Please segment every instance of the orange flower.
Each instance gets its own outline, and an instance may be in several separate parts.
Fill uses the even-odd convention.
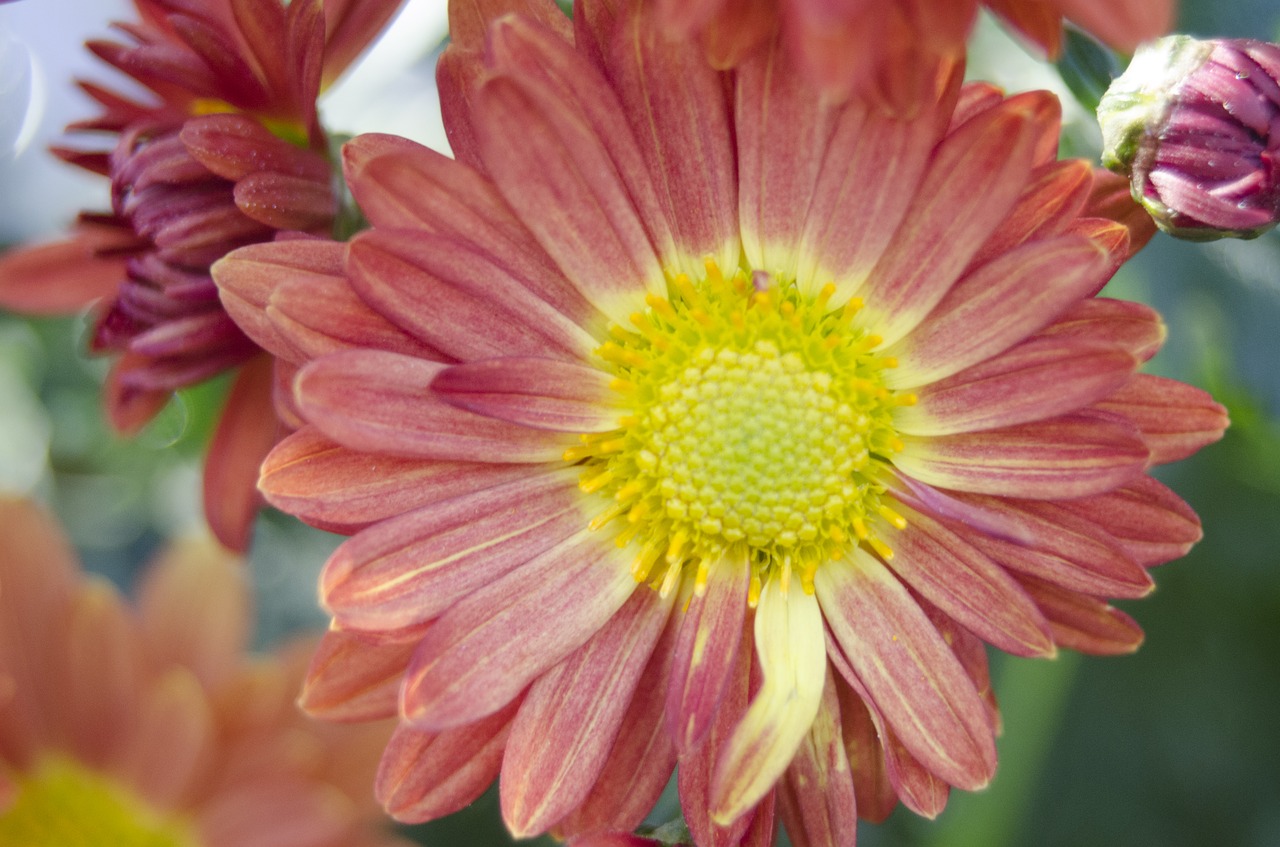
[[[133,433],[151,419],[174,391],[230,369],[239,373],[207,459],[204,500],[210,525],[223,544],[243,550],[258,503],[252,484],[259,463],[277,436],[271,363],[222,310],[208,270],[211,263],[235,247],[271,240],[287,230],[329,235],[336,210],[325,138],[316,117],[316,95],[346,68],[398,7],[401,0],[298,0],[219,0],[196,4],[174,0],[136,0],[139,21],[116,24],[126,40],[89,42],[92,52],[145,87],[151,96],[140,102],[88,81],[80,85],[102,108],[101,115],[68,127],[83,138],[108,133],[115,139],[108,149],[56,149],[63,159],[111,179],[113,209],[107,214],[83,213],[71,239],[14,251],[0,259],[0,306],[35,314],[74,312],[100,297],[89,347],[95,352],[117,355],[105,398],[110,421],[122,432]]]
[[[4,499],[0,509],[0,844],[38,847],[101,843],[117,847],[393,847],[404,844],[384,831],[368,788],[388,727],[373,724],[355,729],[316,724],[300,714],[293,702],[312,642],[298,643],[272,656],[244,656],[250,618],[242,567],[210,542],[174,546],[146,575],[135,607],[127,606],[108,583],[82,574],[60,529],[46,513],[26,502]]]
[[[1138,371],[1165,337],[1151,309],[1096,295],[1153,225],[1138,213],[1133,231],[1099,211],[1129,212],[1122,178],[1058,157],[1059,103],[1045,91],[1011,96],[947,73],[912,118],[821,96],[798,75],[777,39],[727,73],[713,70],[694,41],[666,39],[643,0],[585,0],[571,23],[549,3],[529,3],[524,14],[474,15],[478,3],[456,3],[452,43],[438,71],[455,161],[394,136],[362,136],[343,148],[348,185],[373,226],[346,244],[304,241],[247,246],[214,267],[226,307],[259,343],[300,367],[291,397],[306,424],[269,454],[260,483],[270,502],[316,525],[353,534],[326,563],[320,594],[334,621],[314,661],[302,702],[313,713],[337,719],[401,718],[378,773],[377,795],[397,818],[420,821],[460,808],[499,776],[504,820],[520,838],[548,830],[569,838],[633,830],[667,784],[675,763],[686,821],[698,845],[764,844],[781,818],[797,844],[852,845],[858,816],[880,820],[899,801],[926,816],[940,812],[951,788],[980,789],[995,772],[997,720],[985,645],[1023,656],[1130,652],[1142,641],[1138,625],[1103,598],[1140,598],[1154,585],[1148,567],[1183,554],[1201,535],[1196,515],[1148,472],[1221,437],[1227,415],[1204,391]]]
[[[818,0],[654,0],[665,29],[674,36],[698,35],[710,60],[718,67],[732,67],[767,43],[778,30],[800,69],[830,97],[840,100],[852,93],[875,100],[892,109],[910,112],[929,97],[929,87],[938,70],[963,62],[965,43],[978,11],[979,0],[845,0],[835,3]],[[1172,23],[1174,0],[981,0],[984,5],[1053,58],[1060,50],[1064,18],[1091,32],[1114,47],[1131,51],[1138,43],[1164,33]]]

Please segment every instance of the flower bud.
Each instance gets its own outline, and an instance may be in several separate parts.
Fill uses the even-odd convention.
[[[1099,104],[1098,114],[1104,140],[1103,165],[1129,177],[1132,194],[1164,231],[1184,239],[1209,240],[1226,237],[1255,238],[1280,220],[1280,56],[1280,45],[1245,39],[1199,41],[1177,34],[1140,47],[1128,69],[1114,81]]]

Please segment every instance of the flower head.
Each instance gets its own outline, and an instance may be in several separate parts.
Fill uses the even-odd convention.
[[[1183,239],[1206,240],[1227,237],[1253,238],[1280,223],[1280,46],[1248,39],[1199,41],[1186,36],[1171,36],[1142,47],[1125,73],[1115,80],[1098,106],[1104,137],[1103,164],[1130,178],[1133,197],[1146,208],[1160,228]]]
[[[840,99],[854,93],[895,109],[909,110],[929,97],[929,87],[937,68],[963,62],[966,41],[981,4],[1052,57],[1061,50],[1063,18],[1093,33],[1115,48],[1131,51],[1141,42],[1166,32],[1173,21],[1173,0],[1123,0],[1117,3],[1092,0],[892,0],[884,3],[859,0],[835,4],[811,0],[791,0],[686,2],[682,0],[656,0],[660,20],[666,32],[679,37],[698,35],[710,61],[720,67],[732,67],[770,41],[778,31],[797,66],[830,97]]]
[[[993,775],[996,718],[983,643],[1021,655],[1051,655],[1059,646],[1110,654],[1136,648],[1139,628],[1101,597],[1138,597],[1152,588],[1147,566],[1181,555],[1200,535],[1195,514],[1145,472],[1220,437],[1226,415],[1203,391],[1135,371],[1162,343],[1163,325],[1149,308],[1094,296],[1130,251],[1129,229],[1093,213],[1093,202],[1116,202],[1086,163],[1056,161],[1057,102],[1045,92],[1012,96],[947,75],[926,109],[907,120],[852,99],[836,104],[803,84],[777,40],[725,74],[706,64],[699,44],[663,37],[648,3],[582,3],[571,24],[548,6],[492,19],[455,16],[453,44],[441,70],[456,162],[392,136],[363,136],[345,147],[347,181],[373,226],[347,245],[295,242],[244,248],[214,267],[225,304],[259,343],[301,365],[292,400],[305,425],[268,456],[260,485],[271,502],[317,525],[353,534],[326,564],[321,594],[335,622],[314,662],[303,704],[331,718],[401,717],[378,778],[378,795],[394,816],[417,821],[460,808],[500,774],[504,819],[519,837],[554,828],[563,837],[633,829],[661,792],[677,759],[683,808],[696,843],[767,843],[777,814],[805,843],[852,844],[856,817],[883,818],[896,802],[936,815],[952,786],[978,789]]]
[[[122,432],[136,432],[164,406],[173,391],[234,368],[240,374],[212,447],[206,478],[206,504],[211,526],[223,543],[242,549],[257,502],[251,485],[257,466],[276,436],[270,364],[220,307],[208,268],[214,261],[239,246],[271,240],[281,231],[328,234],[336,211],[325,137],[316,118],[316,94],[338,76],[395,11],[401,0],[374,0],[358,4],[345,0],[222,0],[200,4],[161,0],[137,0],[138,21],[116,25],[124,40],[89,42],[93,54],[146,88],[148,97],[139,101],[90,81],[80,85],[103,109],[97,117],[68,127],[80,138],[111,137],[107,149],[56,149],[64,160],[111,178],[112,211],[83,214],[71,239],[16,251],[0,259],[0,305],[32,313],[73,312],[98,298],[90,348],[117,357],[107,384],[106,406],[113,425]]]
[[[307,720],[293,701],[312,642],[294,644],[280,653],[254,658],[243,654],[250,619],[241,566],[211,543],[190,542],[171,549],[145,576],[136,606],[126,605],[108,583],[81,574],[66,540],[48,514],[27,502],[0,500],[0,827],[0,843],[33,847],[89,843],[128,847],[240,847],[287,844],[303,847],[397,847],[404,844],[376,825],[381,816],[367,794],[377,754],[388,734],[386,725],[340,728]]]

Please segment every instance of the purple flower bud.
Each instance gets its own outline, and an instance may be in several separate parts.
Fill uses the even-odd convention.
[[[1140,47],[1127,71],[1115,80],[1100,102],[1098,113],[1104,139],[1103,165],[1130,178],[1131,192],[1164,231],[1181,238],[1206,241],[1226,237],[1253,238],[1277,224],[1280,213],[1280,45],[1245,39],[1199,41],[1177,34]]]

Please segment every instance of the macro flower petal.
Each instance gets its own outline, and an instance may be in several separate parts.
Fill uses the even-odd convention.
[[[422,729],[445,730],[491,714],[513,699],[532,679],[554,666],[584,642],[616,612],[637,587],[629,567],[612,543],[582,530],[517,569],[469,594],[436,620],[423,639],[409,667],[401,695],[401,713],[407,722]]]
[[[407,457],[452,460],[478,459],[495,462],[541,462],[559,458],[574,439],[476,415],[453,407],[430,393],[431,382],[446,366],[409,356],[364,349],[336,353],[311,362],[299,372],[294,389],[299,408],[320,431],[342,444],[355,449],[374,449]]]
[[[947,292],[982,243],[1011,208],[1031,168],[1031,157],[1039,129],[1035,124],[1037,99],[1014,98],[969,120],[940,143],[895,236],[858,291],[867,307],[858,317],[889,345],[910,332]]]
[[[1144,636],[1141,629],[1130,616],[1101,599],[1052,585],[1031,577],[1019,577],[1025,588],[1041,608],[1050,623],[1056,643],[1066,648],[1097,655],[1124,655],[1134,652],[1141,644]]]
[[[320,528],[350,533],[359,528],[437,502],[522,478],[528,470],[523,465],[438,462],[383,456],[372,466],[365,455],[334,443],[309,425],[281,440],[263,462],[259,486],[268,502]]]
[[[399,684],[417,643],[412,640],[377,639],[363,633],[331,628],[321,639],[312,658],[298,701],[299,706],[311,716],[336,721],[366,721],[394,717],[397,712]]]
[[[1062,507],[1107,532],[1141,565],[1149,567],[1183,556],[1203,535],[1199,519],[1189,505],[1168,488],[1153,478],[1144,476],[1125,486],[1103,494],[1064,502]]]
[[[379,766],[374,789],[380,804],[397,820],[410,823],[433,819],[456,811],[470,804],[489,786],[499,773],[506,740],[519,703],[512,703],[489,716],[456,728],[437,733],[425,731],[406,724],[400,725],[393,734]]]
[[[544,831],[581,804],[603,769],[630,702],[671,609],[673,595],[663,597],[655,592],[636,592],[589,641],[532,684],[512,725],[502,768],[501,805],[503,819],[515,837]]]
[[[1166,329],[1158,313],[1144,304],[1103,298],[1095,298],[1074,303],[1054,321],[1038,333],[1038,337],[1070,338],[1087,342],[1116,344],[1126,349],[1140,362],[1146,362],[1160,349],[1166,336]]]
[[[618,429],[619,410],[610,402],[618,396],[611,388],[611,378],[601,370],[556,360],[530,357],[508,357],[448,366],[431,383],[431,390],[448,403],[478,414],[538,429],[570,433],[601,433]]]
[[[1054,318],[1096,285],[1106,271],[1105,259],[1098,247],[1080,237],[1066,236],[1019,247],[968,273],[908,336],[883,351],[898,358],[899,366],[886,377],[895,388],[909,388],[938,380],[998,354],[1050,323]],[[972,332],[975,322],[981,322],[984,332]],[[1044,279],[1053,279],[1054,285],[1043,285]]]
[[[469,359],[508,355],[548,356],[571,360],[583,357],[597,344],[585,331],[541,299],[519,278],[495,262],[496,258],[448,237],[392,229],[368,231],[356,237],[350,244],[346,266],[355,292],[382,315],[448,356]],[[436,314],[449,314],[450,321],[438,321]]]
[[[638,146],[616,103],[616,97],[595,70],[546,30],[522,24],[517,17],[495,24],[491,40],[495,73],[477,92],[478,137],[486,169],[493,175],[506,200],[532,230],[536,238],[588,300],[619,324],[642,302],[637,286],[659,295],[664,292],[660,257],[672,255],[670,233],[661,222],[656,191],[648,178]]]
[[[820,707],[826,671],[825,648],[821,613],[816,597],[796,586],[789,591],[772,580],[762,590],[755,618],[755,641],[763,680],[742,718],[720,752],[711,783],[711,816],[722,825],[729,824],[758,803],[785,771],[813,723]]]
[[[206,518],[215,537],[231,550],[242,551],[248,547],[253,521],[261,504],[261,496],[255,487],[260,465],[277,440],[281,424],[273,417],[261,414],[262,409],[270,407],[274,388],[274,364],[267,356],[259,356],[243,368],[236,376],[206,454],[203,485]]]
[[[745,621],[750,574],[749,564],[743,556],[730,553],[709,568],[704,592],[695,591],[681,620],[666,701],[666,727],[678,750],[685,753],[697,746],[709,731],[728,685],[737,666],[737,654]]]
[[[853,782],[843,740],[840,709],[833,672],[828,670],[819,712],[780,785],[778,793],[781,815],[792,843],[798,847],[838,847],[856,843],[857,808]]]
[[[1187,458],[1203,447],[1220,439],[1228,423],[1227,410],[1203,390],[1170,378],[1147,374],[1136,374],[1129,382],[1097,403],[1096,408],[1123,415],[1137,425],[1151,450],[1151,463],[1163,464]]]
[[[1041,338],[1028,340],[999,355],[919,390],[917,404],[899,409],[894,421],[900,432],[912,435],[943,435],[1015,425],[1070,412],[1107,397],[1129,381],[1138,362],[1125,350],[1114,345],[1083,343],[1073,339]]]
[[[973,790],[989,782],[995,767],[995,747],[980,698],[953,654],[896,578],[870,555],[855,549],[850,557],[818,570],[814,582],[826,621],[851,666],[890,726],[896,729],[904,745],[935,774],[955,786]]]
[[[730,127],[731,117],[722,79],[704,60],[695,44],[666,39],[656,30],[650,5],[628,4],[620,8],[625,20],[614,24],[616,33],[605,53],[606,70],[620,98],[648,170],[654,177],[657,196],[672,231],[677,253],[666,260],[667,269],[701,274],[703,256],[713,256],[722,267],[732,267],[739,258],[736,172]]]
[[[912,477],[931,485],[964,491],[1039,499],[1070,498],[1100,493],[1131,481],[1145,469],[1151,453],[1135,427],[1123,418],[1086,411],[1064,415],[1054,419],[991,430],[928,438],[904,436],[905,449],[894,457],[894,464]]]
[[[340,626],[362,629],[397,629],[431,620],[464,597],[526,563],[573,535],[583,522],[575,479],[561,471],[525,474],[520,479],[442,499],[379,524],[343,543],[329,559],[321,576],[321,600]]]
[[[980,638],[1011,654],[1026,656],[1052,656],[1054,651],[1047,625],[1033,604],[1013,579],[978,547],[972,546],[941,523],[920,512],[895,504],[907,522],[904,529],[891,528],[883,533],[883,540],[894,552],[886,563],[902,580]]]

